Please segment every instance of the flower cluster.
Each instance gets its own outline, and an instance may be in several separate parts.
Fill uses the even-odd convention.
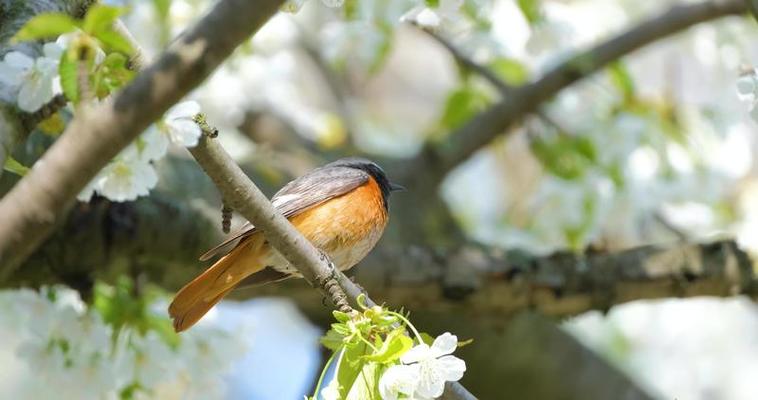
[[[17,104],[20,109],[26,112],[34,112],[40,108],[57,94],[61,92],[60,79],[58,73],[59,62],[64,49],[59,43],[48,43],[43,46],[43,55],[35,59],[18,51],[12,51],[6,54],[0,64],[0,83],[7,85],[17,92]]]
[[[443,394],[445,382],[454,382],[461,379],[466,369],[464,361],[452,355],[459,344],[456,336],[446,332],[433,340],[429,335],[420,333],[405,316],[379,306],[369,307],[362,306],[364,311],[354,316],[334,311],[336,322],[322,339],[323,344],[334,352],[319,380],[314,398],[329,400],[352,398],[381,398],[385,400],[410,399],[424,400],[437,398]],[[319,392],[325,374],[336,357],[334,378]],[[408,330],[414,334],[415,340],[408,335]]]
[[[454,382],[461,379],[466,369],[465,362],[457,357],[451,355],[458,346],[458,341],[456,336],[446,332],[436,338],[430,347],[427,343],[421,343],[410,349],[400,357],[401,364],[391,366],[384,373],[379,383],[379,390],[384,400],[394,400],[402,397],[420,399],[433,399],[442,395],[445,382]]]
[[[43,44],[43,55],[35,58],[17,51],[9,52],[0,62],[0,82],[13,89],[18,107],[25,112],[34,112],[52,99],[56,94],[63,93],[68,101],[76,105],[83,101],[99,101],[106,98],[131,80],[135,73],[128,68],[128,58],[133,51],[131,45],[118,33],[112,30],[113,21],[123,13],[122,9],[101,5],[95,5],[89,9],[83,20],[76,20],[63,13],[49,13],[37,15],[18,31],[13,40],[41,40],[51,35],[59,37],[54,43]],[[113,201],[129,201],[145,195],[156,185],[158,177],[153,164],[167,153],[169,143],[187,147],[196,146],[202,131],[194,120],[200,109],[199,103],[187,100],[172,107],[162,119],[152,126],[101,170],[77,197],[82,201],[88,201],[95,192]],[[81,79],[82,68],[87,71],[88,77],[86,84]],[[15,170],[23,171],[25,167],[21,166]]]
[[[125,149],[101,171],[85,188],[77,198],[82,201],[88,201],[95,192],[113,201],[129,201],[148,194],[151,189],[156,185],[158,179],[152,162],[161,158],[167,153],[169,143],[190,147],[197,145],[201,132],[200,128],[194,121],[195,116],[199,113],[200,107],[198,103],[193,101],[186,101],[173,106],[162,119],[152,126],[133,143]]]
[[[69,399],[92,398],[217,398],[223,394],[222,374],[233,364],[241,344],[226,332],[203,327],[181,337],[167,336],[160,326],[170,327],[167,319],[150,314],[144,317],[158,320],[162,325],[146,329],[144,325],[145,320],[119,325],[107,320],[110,315],[103,308],[124,306],[122,297],[117,300],[122,304],[104,304],[107,300],[96,294],[97,307],[89,308],[81,300],[77,292],[63,287],[48,287],[38,292],[26,289],[0,291],[0,333],[8,345],[5,349],[13,353],[4,355],[4,360],[12,360],[2,367],[4,374],[12,370],[28,370],[16,384],[0,390],[0,396],[10,398],[50,398]]]

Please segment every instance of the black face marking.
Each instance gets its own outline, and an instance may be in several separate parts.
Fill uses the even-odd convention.
[[[382,193],[384,207],[388,210],[389,205],[388,200],[391,191],[404,190],[404,188],[389,181],[383,169],[377,164],[365,158],[353,157],[351,158],[344,158],[325,165],[324,168],[335,167],[346,167],[360,170],[369,174],[378,184]]]

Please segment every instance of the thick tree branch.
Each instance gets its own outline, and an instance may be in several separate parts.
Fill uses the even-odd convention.
[[[678,5],[659,16],[649,20],[593,48],[574,55],[548,72],[537,81],[513,89],[508,97],[498,102],[472,119],[445,139],[444,143],[433,143],[427,146],[416,159],[411,161],[412,167],[403,169],[407,171],[434,171],[432,178],[439,181],[451,170],[493,139],[510,128],[522,117],[537,110],[540,105],[571,84],[597,71],[612,62],[648,44],[681,31],[696,24],[726,16],[743,14],[748,10],[744,0],[713,0],[694,4]]]
[[[271,0],[252,2],[241,0],[227,0],[217,3],[211,12],[172,44],[156,62],[144,71],[127,87],[112,99],[94,108],[82,110],[71,122],[64,133],[24,178],[0,202],[0,274],[0,278],[7,277],[41,242],[64,216],[73,203],[76,195],[94,176],[103,167],[153,121],[196,86],[242,42],[276,12],[281,1]]]

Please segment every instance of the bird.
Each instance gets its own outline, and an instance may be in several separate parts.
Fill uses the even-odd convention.
[[[335,266],[342,271],[350,269],[365,257],[379,240],[388,222],[390,192],[405,190],[403,186],[391,182],[378,164],[365,158],[352,157],[340,159],[313,170],[285,185],[271,199],[273,206],[285,217],[317,248],[326,254]],[[178,291],[168,309],[175,332],[181,332],[187,330],[203,317],[211,308],[236,287],[264,284],[302,276],[281,254],[270,245],[261,231],[248,222],[226,240],[201,255],[199,260],[206,261],[217,256],[222,256],[216,262]]]

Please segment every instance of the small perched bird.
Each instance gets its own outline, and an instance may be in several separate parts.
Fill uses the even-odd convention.
[[[281,213],[315,246],[326,253],[337,268],[343,271],[352,267],[365,257],[381,237],[388,220],[388,202],[390,193],[404,188],[389,181],[381,167],[369,160],[360,158],[344,158],[316,169],[290,182],[277,192],[272,199],[272,204]],[[175,331],[182,332],[192,326],[229,292],[240,284],[251,285],[280,281],[292,277],[302,277],[295,268],[270,245],[262,233],[248,222],[236,234],[199,257],[202,262],[223,253],[221,258],[177,293],[168,309]]]

